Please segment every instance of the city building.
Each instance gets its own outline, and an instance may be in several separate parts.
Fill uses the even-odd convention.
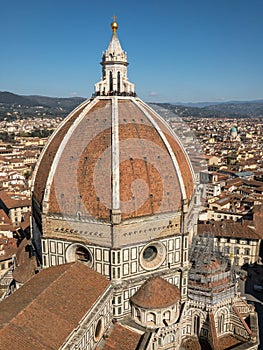
[[[25,219],[26,215],[30,212],[31,208],[31,201],[27,198],[23,196],[13,195],[8,193],[4,191],[0,191],[0,208],[3,209],[10,219],[10,220],[14,226],[18,227]]]
[[[210,223],[198,225],[198,234],[210,233],[214,236],[215,243],[220,250],[223,254],[223,255],[228,257],[233,265],[240,268],[245,264],[250,264],[257,263],[259,259],[260,251],[260,247],[262,238],[262,234],[255,230],[255,227],[248,226],[248,224],[243,222],[236,222],[232,220],[224,220],[222,221],[215,221]]]
[[[49,139],[37,163],[33,180],[32,215],[32,238],[42,270],[0,304],[0,339],[6,350],[18,348],[23,344],[23,349],[120,349],[131,350],[182,349],[189,348],[189,343],[204,344],[213,349],[229,349],[229,341],[219,341],[231,338],[231,349],[256,349],[258,345],[257,314],[240,297],[228,260],[210,246],[206,251],[207,242],[196,242],[199,196],[195,191],[196,179],[190,160],[180,140],[165,121],[149,106],[136,96],[134,84],[130,83],[127,76],[127,56],[120,44],[117,34],[118,25],[115,19],[111,25],[112,35],[109,45],[102,58],[102,80],[95,85],[95,92],[91,99],[86,100],[67,117]],[[204,259],[200,270],[198,263],[200,254]],[[188,257],[193,238],[196,244]]]
[[[183,334],[187,334],[190,336],[183,339],[183,344],[187,345],[191,344],[191,348],[198,349],[257,349],[258,345],[258,336],[257,315],[253,306],[247,304],[245,300],[241,298],[237,288],[238,284],[233,270],[231,269],[228,258],[223,257],[210,234],[205,234],[200,236],[194,237],[190,255],[191,268],[189,272],[188,293],[188,300],[185,305],[183,316],[182,326]]]

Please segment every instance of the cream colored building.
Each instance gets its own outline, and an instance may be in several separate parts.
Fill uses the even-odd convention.
[[[259,253],[261,241],[261,237],[255,230],[255,229],[239,222],[234,222],[231,220],[226,220],[222,221],[216,221],[212,223],[206,224],[198,224],[198,234],[211,233],[214,237],[215,243],[219,248],[223,255],[229,258],[233,266],[240,267],[245,264],[251,264],[259,261]]]

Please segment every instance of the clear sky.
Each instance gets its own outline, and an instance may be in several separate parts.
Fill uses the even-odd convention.
[[[128,74],[129,80],[135,84],[137,94],[146,101],[169,102],[242,100],[263,99],[263,0],[92,0],[0,0],[0,91],[7,91],[24,95],[34,94],[61,97],[80,96],[89,98],[93,91],[93,84],[101,79],[101,53],[107,48],[111,35],[110,23],[114,14],[119,24],[118,36],[124,50],[128,53],[129,66]]]

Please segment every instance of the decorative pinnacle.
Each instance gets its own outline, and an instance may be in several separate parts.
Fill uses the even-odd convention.
[[[118,23],[116,22],[117,16],[114,16],[112,17],[113,21],[111,24],[111,26],[113,33],[117,33],[116,32],[118,28]]]

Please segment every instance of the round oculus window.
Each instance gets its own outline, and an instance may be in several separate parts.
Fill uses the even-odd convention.
[[[86,264],[86,265],[91,266],[92,264],[92,256],[88,248],[82,245],[78,244],[74,244],[70,246],[69,246],[66,252],[66,261],[69,262],[79,261]]]
[[[147,247],[146,247],[143,252],[143,259],[146,261],[151,261],[155,259],[158,253],[158,251],[156,247],[157,246],[152,245]]]
[[[94,339],[97,343],[102,337],[103,333],[103,320],[101,319],[99,319],[96,325],[94,335]]]
[[[157,268],[164,262],[166,255],[166,251],[165,247],[162,243],[158,242],[153,242],[149,244],[148,244],[142,251],[140,255],[140,263],[142,267],[146,270],[152,270]]]

